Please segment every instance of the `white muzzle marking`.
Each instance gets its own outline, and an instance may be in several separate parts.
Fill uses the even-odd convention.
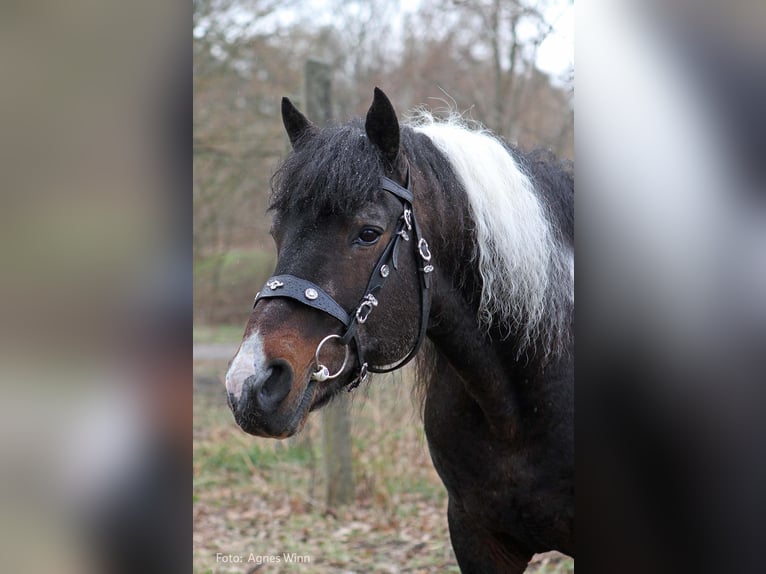
[[[235,400],[239,400],[241,395],[245,380],[251,376],[255,375],[257,379],[261,379],[266,373],[266,359],[264,351],[263,342],[257,330],[255,330],[243,341],[226,374],[225,383],[227,391],[232,395]]]

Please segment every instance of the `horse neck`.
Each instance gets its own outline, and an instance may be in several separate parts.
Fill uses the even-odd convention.
[[[548,364],[558,359],[536,349],[545,349],[545,341],[522,342],[520,337],[512,331],[508,333],[497,327],[488,328],[479,321],[479,305],[482,286],[475,249],[474,226],[467,199],[455,186],[451,186],[426,168],[419,170],[415,183],[420,204],[415,208],[434,257],[435,267],[428,335],[439,360],[444,361],[459,375],[459,382],[495,426],[514,426],[518,421],[508,413],[519,413],[519,404],[527,402],[524,393],[545,393],[548,383],[543,375]],[[420,369],[426,379],[436,374],[437,369]],[[522,344],[526,350],[520,351]]]
[[[516,342],[513,337],[501,340],[479,323],[478,314],[481,291],[480,277],[474,254],[474,239],[471,234],[471,220],[467,200],[450,195],[449,190],[441,189],[433,185],[435,180],[431,174],[421,172],[418,191],[422,198],[416,209],[424,234],[432,248],[435,266],[428,336],[439,361],[446,361],[464,383],[469,394],[480,406],[487,418],[503,425],[507,424],[508,401],[513,399],[508,383],[509,372],[508,357],[515,352]],[[419,369],[426,390],[439,368]],[[423,364],[431,363],[426,359]]]

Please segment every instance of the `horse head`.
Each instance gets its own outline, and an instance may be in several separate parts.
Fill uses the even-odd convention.
[[[322,406],[346,386],[352,388],[371,372],[384,372],[384,366],[411,359],[424,335],[428,314],[429,250],[414,218],[408,162],[400,151],[400,128],[394,109],[385,94],[377,88],[365,120],[321,129],[313,124],[285,97],[282,101],[282,119],[293,150],[273,177],[270,209],[273,214],[272,234],[279,254],[274,274],[258,293],[242,341],[225,377],[229,403],[239,427],[254,435],[283,438],[300,431],[310,411]]]

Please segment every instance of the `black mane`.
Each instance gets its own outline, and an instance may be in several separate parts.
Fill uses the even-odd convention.
[[[573,245],[574,241],[574,164],[570,160],[560,159],[550,150],[546,148],[538,148],[525,152],[507,145],[506,147],[515,158],[528,176],[532,179],[537,194],[548,205],[548,216],[561,236],[562,244],[567,245]]]

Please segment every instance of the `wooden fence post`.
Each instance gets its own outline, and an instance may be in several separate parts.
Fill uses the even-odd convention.
[[[326,505],[331,508],[352,502],[354,498],[354,486],[351,451],[350,412],[350,403],[348,393],[343,392],[322,409],[322,437],[326,484]],[[304,93],[307,117],[320,126],[325,125],[332,120],[331,81],[331,70],[328,65],[312,60],[307,60],[305,67]]]

